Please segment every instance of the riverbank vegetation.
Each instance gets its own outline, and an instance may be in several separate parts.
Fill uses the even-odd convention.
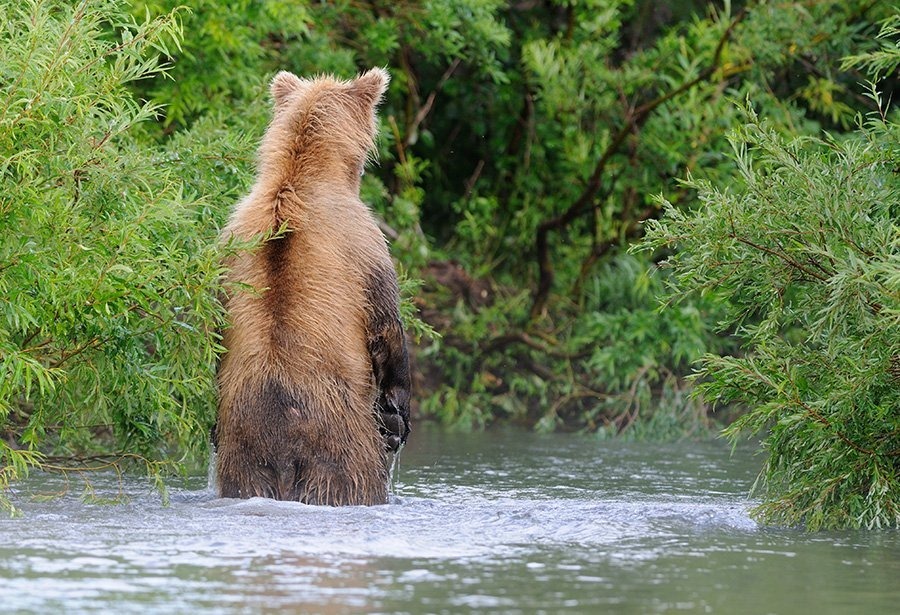
[[[252,181],[255,145],[267,122],[266,81],[279,69],[350,76],[372,65],[387,66],[393,79],[382,111],[378,163],[370,166],[362,185],[407,279],[406,311],[416,361],[417,416],[465,429],[511,421],[542,430],[578,430],[606,437],[672,438],[711,435],[726,423],[730,434],[760,433],[768,455],[761,486],[764,520],[818,527],[897,525],[900,518],[900,251],[896,90],[899,16],[889,4],[870,0],[737,2],[617,0],[502,2],[498,0],[289,2],[123,1],[0,0],[0,45],[0,488],[34,465],[49,467],[77,457],[90,467],[137,458],[156,474],[205,459],[214,411],[214,370],[223,315],[217,301],[220,253],[214,239],[231,206]]]

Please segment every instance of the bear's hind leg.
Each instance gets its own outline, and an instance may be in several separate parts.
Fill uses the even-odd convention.
[[[247,458],[242,455],[242,459],[233,460],[229,463],[220,463],[217,473],[218,493],[222,498],[244,498],[261,497],[277,499],[278,491],[277,474],[274,467],[265,461]],[[234,467],[238,471],[230,471]]]

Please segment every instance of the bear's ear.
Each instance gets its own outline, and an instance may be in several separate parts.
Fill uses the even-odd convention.
[[[373,109],[380,101],[389,84],[390,77],[387,71],[381,68],[372,68],[354,80],[350,82],[349,90],[351,94],[365,106]]]
[[[279,106],[284,103],[288,96],[299,89],[305,81],[288,71],[279,71],[272,80],[270,86],[270,90],[275,106]]]

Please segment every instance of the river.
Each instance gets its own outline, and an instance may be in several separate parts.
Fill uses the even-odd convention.
[[[724,442],[650,444],[603,441],[576,435],[541,435],[509,429],[468,434],[423,427],[413,433],[395,474],[392,504],[375,507],[326,508],[258,499],[244,501],[216,499],[200,476],[172,488],[168,507],[143,479],[105,474],[93,477],[90,498],[80,478],[36,473],[16,487],[12,497],[23,514],[15,518],[0,517],[0,613],[395,613],[644,613],[677,612],[752,614],[896,613],[900,604],[900,531],[806,533],[802,530],[759,527],[747,513],[754,503],[746,497],[762,462],[749,448],[732,453]]]

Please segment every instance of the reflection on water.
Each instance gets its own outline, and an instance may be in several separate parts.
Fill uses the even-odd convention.
[[[67,488],[58,476],[34,476],[14,494],[23,517],[0,519],[0,602],[3,612],[116,612],[173,613],[314,612],[324,613],[595,612],[641,613],[671,611],[738,613],[894,613],[900,594],[900,537],[897,532],[852,532],[810,535],[796,530],[759,528],[748,516],[746,495],[761,462],[746,452],[733,456],[723,443],[651,445],[602,442],[577,436],[543,436],[510,430],[480,434],[449,434],[433,429],[419,429],[404,452],[395,479],[393,503],[385,506],[334,509],[258,499],[242,501],[217,499],[205,487],[205,476],[174,492],[169,508],[141,481],[104,477],[94,484],[97,497],[128,496],[121,506],[84,503],[74,480],[63,497],[47,500],[39,495]]]

